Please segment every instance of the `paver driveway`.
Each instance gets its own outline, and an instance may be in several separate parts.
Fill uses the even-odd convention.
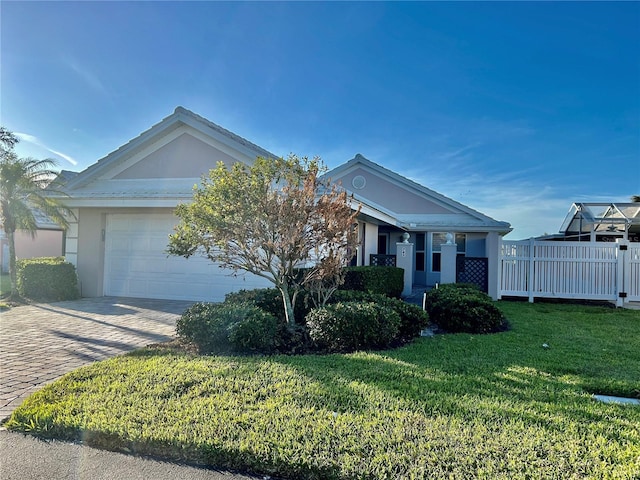
[[[29,394],[62,375],[83,365],[124,353],[146,345],[168,340],[174,335],[176,321],[180,315],[192,302],[104,297],[62,302],[21,306],[0,313],[0,419],[7,417]]]

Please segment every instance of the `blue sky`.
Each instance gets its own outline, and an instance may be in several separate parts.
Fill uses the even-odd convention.
[[[632,194],[640,194],[640,2],[425,3],[189,2],[0,2],[1,26],[0,124],[21,135],[19,155],[57,159],[60,169],[82,170],[173,112],[179,104],[275,153],[319,156],[333,168],[360,153],[373,161],[514,227],[512,239],[557,232],[572,201],[627,201]]]

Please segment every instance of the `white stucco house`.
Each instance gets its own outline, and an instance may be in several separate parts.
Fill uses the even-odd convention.
[[[179,220],[172,213],[177,204],[191,200],[195,183],[220,161],[228,165],[239,161],[251,164],[257,156],[272,157],[276,155],[184,108],[178,106],[173,113],[68,181],[66,204],[73,209],[77,217],[66,234],[66,259],[76,265],[82,296],[108,296],[219,301],[227,293],[238,289],[268,286],[265,280],[249,275],[234,277],[208,260],[195,256],[188,259],[168,256],[165,252],[169,235]],[[357,154],[353,159],[327,173],[333,182],[340,182],[362,206],[359,222],[360,244],[354,264],[361,265],[393,261],[403,234],[408,233],[408,240],[413,246],[410,260],[412,283],[419,285],[433,285],[440,280],[440,248],[448,231],[454,233],[459,257],[481,257],[486,259],[489,294],[497,288],[498,238],[511,230],[509,223],[497,221],[380,166]]]

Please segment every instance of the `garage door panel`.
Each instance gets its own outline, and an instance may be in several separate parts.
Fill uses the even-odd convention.
[[[269,286],[267,280],[251,275],[234,277],[229,275],[230,271],[220,268],[201,256],[193,256],[188,259],[167,255],[168,238],[178,220],[173,215],[157,214],[144,215],[136,214],[116,214],[107,216],[107,223],[105,247],[105,295],[111,295],[148,298],[191,300],[222,301],[226,293],[244,288],[248,289]]]
[[[149,246],[150,250],[158,252],[164,252],[167,248],[169,240],[167,235],[167,237],[153,237],[149,239]]]

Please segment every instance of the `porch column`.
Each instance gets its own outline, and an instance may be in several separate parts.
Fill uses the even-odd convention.
[[[364,223],[363,253],[363,261],[362,265],[369,266],[370,264],[370,254],[377,254],[378,226],[373,224],[368,223]]]
[[[414,243],[397,242],[396,266],[404,269],[404,287],[401,295],[404,297],[408,296],[412,293],[413,275]]]
[[[485,242],[485,255],[488,260],[488,270],[487,275],[488,295],[494,300],[499,299],[500,289],[499,281],[500,255],[500,235],[496,232],[488,232]]]
[[[447,242],[441,245],[441,267],[440,280],[442,284],[456,283],[456,268],[457,246],[455,242],[455,236],[451,233],[447,233]]]

